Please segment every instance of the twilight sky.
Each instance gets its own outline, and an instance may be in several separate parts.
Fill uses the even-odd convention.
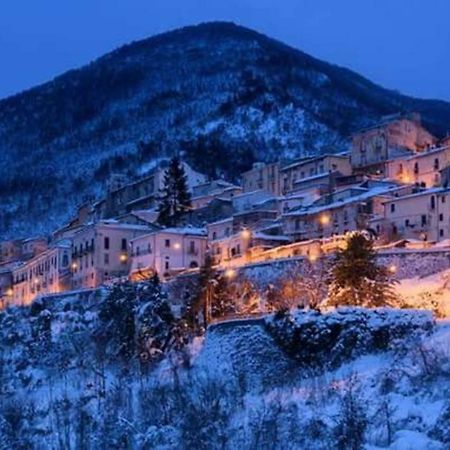
[[[416,96],[450,99],[450,0],[444,0],[24,0],[4,0],[0,6],[0,99],[48,80],[70,69],[84,65],[93,59],[123,44],[181,26],[214,20],[228,20],[252,28],[283,41],[317,57],[352,69],[380,84]]]

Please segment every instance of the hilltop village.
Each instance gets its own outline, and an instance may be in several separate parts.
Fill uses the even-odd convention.
[[[366,230],[373,237],[377,250],[398,245],[404,248],[437,248],[450,247],[450,138],[439,140],[423,127],[418,113],[386,117],[378,124],[354,134],[349,149],[336,149],[332,152],[291,161],[254,164],[251,170],[241,174],[240,186],[222,179],[211,180],[180,160],[179,165],[189,193],[189,207],[176,216],[170,225],[160,223],[160,204],[168,167],[168,161],[160,162],[142,178],[131,181],[120,175],[112,176],[103,199],[81,205],[73,219],[48,237],[42,236],[0,242],[0,306],[27,305],[39,296],[95,288],[125,279],[137,281],[156,273],[164,280],[199,269],[204,264],[206,255],[210,255],[215,266],[231,276],[237,267],[284,258],[308,258],[311,262],[339,248],[346,233],[356,230]]]

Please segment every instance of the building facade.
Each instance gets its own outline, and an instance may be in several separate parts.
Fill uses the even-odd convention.
[[[353,137],[351,147],[351,164],[354,170],[358,171],[363,169],[367,173],[371,172],[382,175],[384,170],[384,163],[388,160],[407,156],[424,151],[437,142],[436,138],[429,133],[421,124],[420,117],[417,113],[407,115],[398,115],[385,117],[381,122],[374,126],[356,133]]]
[[[137,280],[145,278],[156,272],[161,278],[166,278],[189,269],[199,268],[204,263],[207,246],[207,241],[206,230],[202,229],[185,227],[187,228],[169,228],[157,231],[137,237],[131,241],[131,269],[130,273],[131,279]]]
[[[129,248],[131,240],[138,236],[149,232],[149,228],[141,225],[125,224],[113,221],[104,221],[86,226],[74,235],[72,243],[72,262],[71,266],[72,276],[72,289],[96,288],[114,278],[127,276],[130,268]]]
[[[39,295],[58,293],[70,289],[71,241],[64,240],[54,244],[46,250],[29,259],[12,270],[13,286],[13,298],[12,303],[18,305],[29,305]]]
[[[314,157],[306,158],[285,166],[280,169],[280,181],[281,183],[280,192],[284,194],[294,191],[298,191],[302,187],[306,188],[314,186],[318,184],[319,179],[324,179],[328,185],[333,178],[330,174],[347,176],[351,174],[351,168],[349,154],[327,154]]]
[[[280,187],[280,163],[276,162],[267,164],[261,162],[253,163],[252,169],[246,172],[241,175],[242,186],[243,192],[250,192],[259,190],[263,190],[277,196],[281,194]]]
[[[401,197],[388,199],[384,204],[384,215],[382,220],[377,220],[374,226],[381,237],[387,240],[394,240],[402,238],[422,240],[423,241],[439,241],[450,238],[450,189],[446,188],[436,188]]]
[[[411,156],[398,158],[393,160],[387,160],[385,167],[385,176],[390,179],[405,183],[416,183],[427,188],[439,186],[442,183],[441,170],[449,166],[450,162],[450,145],[445,147],[433,148]]]

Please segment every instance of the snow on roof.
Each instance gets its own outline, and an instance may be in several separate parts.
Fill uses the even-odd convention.
[[[343,206],[369,199],[376,196],[384,196],[389,193],[389,189],[379,187],[368,190],[361,194],[344,199],[333,202],[329,204],[322,205],[316,206],[304,207],[301,209],[283,214],[283,216],[302,216],[306,215],[315,214],[329,210],[339,208]]]
[[[158,212],[153,210],[134,210],[136,211],[131,211],[130,214],[133,215],[142,220],[152,224],[157,220],[158,216]]]
[[[390,198],[384,203],[388,203],[396,201],[405,200],[417,197],[433,194],[439,193],[450,192],[450,188],[437,187],[435,188],[431,188],[424,191],[398,197]]]
[[[223,219],[213,222],[212,222],[208,224],[209,226],[214,225],[218,225],[226,223],[231,222],[233,221],[233,217],[228,217],[224,219]]]
[[[233,216],[241,216],[249,214],[257,213],[261,213],[262,212],[267,213],[278,214],[278,210],[271,209],[257,208],[251,208],[253,209],[249,209],[242,211],[234,213]]]
[[[389,162],[400,160],[404,160],[403,159],[408,161],[424,157],[438,153],[442,152],[446,150],[450,149],[450,145],[443,145],[445,146],[441,146],[433,148],[428,149],[422,152],[415,153],[402,159],[402,155],[400,155],[396,158],[392,158],[386,161]]]
[[[343,159],[347,159],[348,157],[348,152],[343,152],[339,153],[326,153],[321,155],[306,157],[304,158],[291,163],[281,168],[281,171],[288,170],[292,169],[292,168],[308,164],[315,161],[319,161],[329,157],[334,157]]]
[[[152,231],[143,235],[137,237],[131,240],[132,242],[152,236],[160,234],[171,234],[182,235],[202,237],[206,238],[207,234],[207,230],[203,228],[187,227],[173,227],[157,230]]]
[[[260,189],[252,191],[242,193],[235,196],[234,196],[233,200],[239,199],[257,194],[264,194],[268,196],[270,196],[274,198],[276,197],[275,195],[267,191]]]
[[[258,239],[268,240],[277,241],[290,242],[290,238],[286,236],[280,235],[272,235],[260,232],[257,232],[253,233],[253,238]]]
[[[298,184],[304,183],[310,181],[314,181],[315,179],[326,178],[330,176],[331,174],[332,173],[336,173],[336,171],[333,172],[326,172],[314,175],[299,179],[295,180],[293,184],[295,185]]]

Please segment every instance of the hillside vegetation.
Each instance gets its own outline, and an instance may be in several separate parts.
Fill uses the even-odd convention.
[[[159,156],[182,150],[188,160],[198,169],[212,176],[225,175],[233,180],[255,160],[271,160],[346,148],[348,134],[376,120],[385,114],[411,110],[421,112],[426,125],[437,134],[444,134],[450,122],[450,104],[439,101],[417,100],[380,87],[351,71],[323,62],[254,31],[229,23],[210,23],[178,30],[126,45],[77,70],[73,70],[45,84],[0,102],[0,237],[48,231],[66,220],[77,203],[87,196],[99,195],[112,171],[136,175],[144,164]]]

